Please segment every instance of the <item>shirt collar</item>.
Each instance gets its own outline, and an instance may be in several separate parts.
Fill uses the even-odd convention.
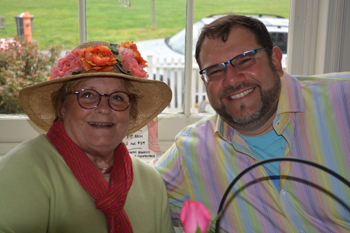
[[[285,72],[283,76],[281,78],[281,92],[277,109],[277,115],[288,112],[305,112],[305,107],[299,81],[294,77],[290,75]]]
[[[215,134],[225,140],[227,140],[231,141],[232,138],[234,133],[234,128],[227,123],[216,113],[215,112],[216,119],[216,123],[215,128],[216,126],[215,133]]]

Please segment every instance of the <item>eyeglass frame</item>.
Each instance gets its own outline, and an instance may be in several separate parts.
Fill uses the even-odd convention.
[[[215,64],[205,68],[199,71],[199,74],[202,76],[206,83],[211,82],[208,79],[208,78],[205,73],[205,70],[219,65],[223,65],[225,73],[226,75],[226,64],[231,64],[231,65],[234,69],[236,66],[237,65],[232,64],[232,61],[238,57],[239,57],[248,53],[253,52],[254,52],[254,56],[257,52],[262,51],[270,48],[266,47],[264,47],[264,48],[249,50],[238,55],[226,62],[220,63]]]
[[[119,91],[113,92],[110,94],[102,94],[95,90],[91,89],[84,89],[84,88],[78,91],[73,91],[67,94],[67,95],[74,94],[77,96],[77,101],[80,106],[85,109],[95,109],[100,103],[103,95],[107,97],[108,104],[111,109],[115,111],[120,112],[125,111],[130,105],[133,98],[134,100],[135,96],[123,91]],[[82,106],[79,100],[79,93],[85,91],[88,90],[96,92],[98,95],[99,93],[99,100],[95,106],[90,108],[85,108],[87,107]],[[111,99],[108,97],[115,93],[122,93],[126,94],[129,98],[129,102],[125,109],[121,110],[115,110],[110,104],[109,100]]]

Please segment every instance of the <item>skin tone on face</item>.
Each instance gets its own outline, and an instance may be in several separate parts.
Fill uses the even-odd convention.
[[[109,107],[107,97],[102,97],[99,105],[93,109],[85,109],[80,106],[75,95],[69,95],[63,104],[61,109],[61,113],[63,118],[64,127],[68,135],[85,153],[98,168],[107,168],[113,165],[113,155],[114,151],[126,135],[129,127],[130,116],[129,118],[130,105],[126,110],[119,112],[113,110]],[[87,78],[76,84],[73,89],[74,91],[78,91],[82,89],[91,89],[95,90],[101,94],[110,94],[116,91],[127,91],[119,78]]]
[[[280,78],[283,74],[281,63],[282,53],[278,47],[272,49],[272,59],[271,63],[265,50],[261,51],[256,54],[256,64],[244,71],[238,71],[229,64],[226,67],[226,76],[219,80],[213,82],[205,83],[208,97],[210,103],[214,109],[226,122],[232,126],[242,134],[248,136],[258,136],[267,133],[273,129],[272,123],[276,112],[280,91]],[[216,39],[210,39],[206,38],[203,42],[200,54],[201,68],[205,68],[215,64],[225,62],[242,53],[249,50],[258,49],[263,48],[257,42],[253,33],[246,28],[238,27],[232,29],[227,41],[223,42],[220,38]]]

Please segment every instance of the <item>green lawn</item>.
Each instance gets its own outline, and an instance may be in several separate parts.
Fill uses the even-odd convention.
[[[87,23],[88,41],[95,40],[100,40],[117,43],[128,40],[137,41],[171,36],[180,30],[185,27],[186,13],[186,0],[155,0],[156,16],[156,29],[152,30],[151,0],[131,0],[131,7],[130,12],[120,4],[118,0],[87,0]],[[18,15],[23,12],[27,11],[34,16],[33,23],[33,40],[38,42],[40,49],[44,49],[49,45],[54,43],[58,44],[62,44],[64,49],[74,49],[79,43],[78,0],[1,0],[0,5],[0,15],[5,15],[6,27],[4,30],[0,30],[0,38],[6,38],[11,37],[17,34],[16,24],[14,16]],[[289,0],[198,0],[194,0],[194,21],[212,14],[225,13],[258,13],[279,15],[285,17],[289,17]]]

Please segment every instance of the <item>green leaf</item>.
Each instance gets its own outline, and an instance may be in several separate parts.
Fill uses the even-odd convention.
[[[119,56],[116,56],[116,59],[121,63],[122,63],[122,59],[121,56],[117,55]]]
[[[118,44],[110,44],[110,48],[113,54],[118,55],[119,53],[118,49],[117,48]]]
[[[72,75],[76,75],[81,73],[81,71],[74,71],[73,70]]]
[[[212,226],[208,228],[212,228],[207,230],[209,231],[207,232],[215,232],[215,226],[216,222],[221,215],[223,213],[221,212],[215,217],[216,218],[211,221],[213,223],[211,224]]]

